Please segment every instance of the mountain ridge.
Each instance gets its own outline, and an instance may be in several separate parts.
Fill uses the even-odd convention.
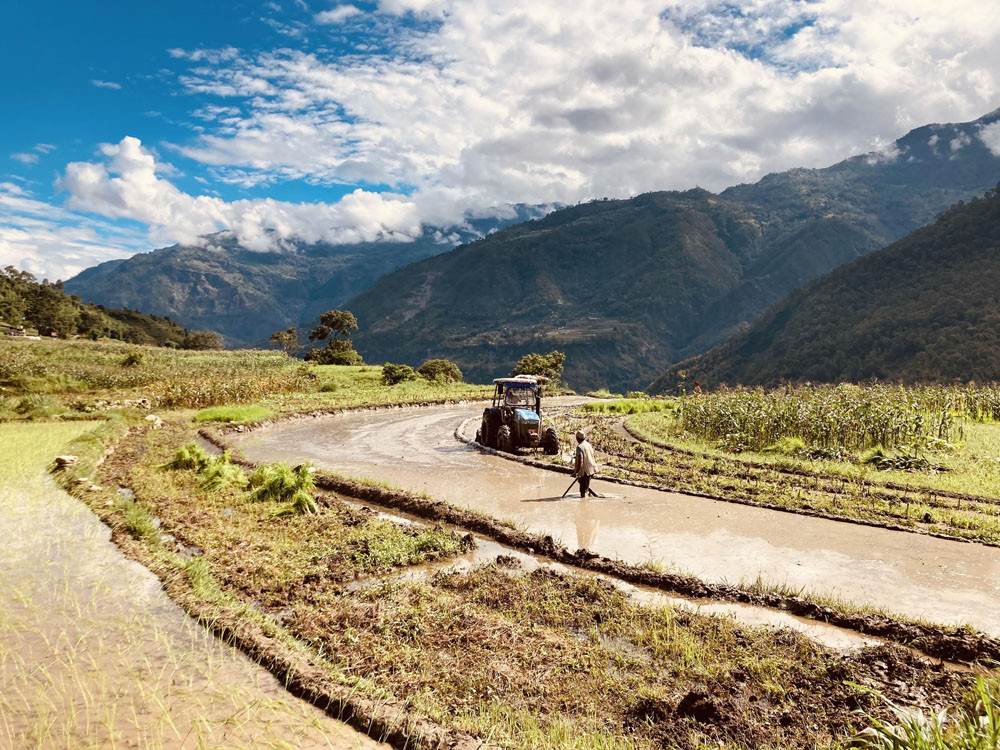
[[[369,361],[396,360],[412,364],[429,357],[448,356],[475,380],[502,374],[524,351],[566,350],[566,378],[573,387],[585,389],[606,385],[619,390],[644,386],[674,363],[720,343],[796,287],[880,247],[929,222],[955,202],[983,193],[1000,179],[1000,160],[978,136],[982,128],[1000,120],[997,112],[968,123],[923,126],[908,133],[881,152],[856,156],[822,169],[798,169],[767,175],[755,184],[733,186],[716,195],[704,189],[648,193],[630,199],[597,201],[568,207],[388,274],[348,304],[362,323],[356,347]],[[422,303],[403,320],[399,309],[418,297]]]

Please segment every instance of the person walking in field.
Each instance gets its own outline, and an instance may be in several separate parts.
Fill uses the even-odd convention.
[[[591,481],[598,471],[598,466],[595,458],[594,449],[583,431],[577,431],[576,436],[578,444],[576,452],[574,473],[578,477],[582,499],[587,496],[600,497],[597,493],[590,488]]]

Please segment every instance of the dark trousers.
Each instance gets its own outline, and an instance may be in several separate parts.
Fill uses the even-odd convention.
[[[590,496],[597,496],[597,493],[590,489],[590,484],[594,475],[583,475],[579,477],[579,481],[581,498],[587,496],[589,491]]]

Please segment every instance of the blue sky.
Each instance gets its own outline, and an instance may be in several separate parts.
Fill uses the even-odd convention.
[[[9,3],[5,11],[3,116],[0,120],[0,265],[13,264],[42,276],[65,278],[94,263],[178,242],[206,244],[205,236],[227,230],[253,251],[289,251],[296,242],[409,241],[426,227],[458,225],[471,215],[502,212],[509,203],[563,203],[699,185],[714,190],[795,166],[824,166],[852,154],[883,150],[908,129],[931,122],[971,120],[1000,106],[1000,4],[955,0],[946,7],[937,0],[577,0],[570,10],[562,0],[290,0],[196,3],[65,2]],[[1000,134],[983,133],[984,140],[1000,143]]]

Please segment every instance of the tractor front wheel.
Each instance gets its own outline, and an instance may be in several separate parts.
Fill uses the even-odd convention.
[[[559,451],[559,440],[557,432],[554,427],[547,427],[543,432],[541,440],[539,444],[546,455],[556,455]]]
[[[502,451],[506,452],[513,453],[513,443],[511,429],[507,424],[500,427],[497,433],[497,448]]]

